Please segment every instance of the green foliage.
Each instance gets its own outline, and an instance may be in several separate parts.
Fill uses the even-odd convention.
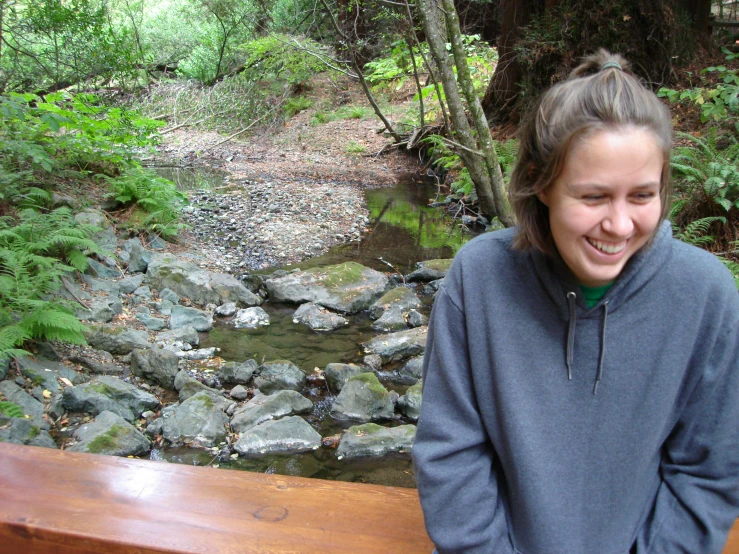
[[[450,185],[453,192],[468,195],[474,190],[474,184],[466,167],[464,167],[461,159],[458,154],[454,153],[440,135],[430,135],[421,141],[428,149],[427,154],[433,159],[432,164],[444,173],[452,171],[455,177]],[[518,151],[518,142],[515,138],[503,142],[493,141],[493,145],[498,156],[504,178],[507,183],[515,163]]]
[[[311,107],[312,103],[310,99],[305,96],[296,96],[288,99],[283,107],[283,113],[286,119],[289,119],[298,113]]]
[[[659,89],[658,96],[667,98],[670,102],[679,102],[687,99],[700,107],[701,113],[700,118],[702,122],[720,122],[729,118],[736,119],[739,114],[739,77],[737,70],[722,66],[709,67],[701,71],[701,75],[709,75],[713,77],[712,82],[704,78],[704,86],[680,91],[663,87]],[[731,53],[727,48],[722,48],[728,63],[739,58],[739,54]]]
[[[672,156],[671,165],[678,180],[676,188],[679,192],[689,195],[692,204],[700,211],[702,216],[714,215],[715,206],[720,207],[724,213],[739,210],[739,145],[734,138],[728,139],[732,142],[721,151],[718,147],[717,133],[714,129],[701,139],[685,133],[678,133],[677,138],[691,142],[693,146],[678,147]]]
[[[306,52],[306,49],[319,54],[329,57],[326,48],[315,42],[305,39],[299,43],[287,35],[279,35],[273,34],[244,43],[239,49],[241,53],[245,58],[243,78],[250,81],[272,81],[281,88],[288,85],[294,88],[304,87],[313,75],[326,71],[326,66],[320,59]]]
[[[179,221],[179,213],[183,204],[187,203],[187,196],[179,191],[171,181],[157,176],[151,171],[138,167],[133,167],[116,177],[101,175],[109,184],[111,191],[108,196],[125,205],[136,205],[138,211],[130,216],[129,225],[134,231],[147,230],[158,234],[167,239],[175,238],[179,230],[187,226]]]
[[[371,108],[360,106],[343,106],[332,112],[317,111],[311,119],[310,124],[316,126],[338,120],[353,119],[366,119],[375,114]]]
[[[0,417],[15,418],[23,418],[24,416],[23,412],[21,407],[11,402],[4,401],[0,401]]]
[[[113,28],[107,4],[93,0],[71,0],[63,2],[56,0],[39,0],[34,2],[16,3],[2,3],[3,46],[0,61],[0,90],[37,90],[47,88],[58,89],[96,79],[116,79],[119,83],[135,74],[135,52],[132,37],[124,28]]]
[[[31,339],[60,340],[73,343],[85,343],[81,332],[84,328],[67,305],[59,300],[48,300],[49,295],[59,289],[61,276],[76,270],[83,271],[87,266],[86,255],[97,250],[97,245],[88,238],[97,229],[91,226],[76,223],[68,208],[61,208],[45,213],[29,208],[20,211],[16,219],[8,216],[0,218],[0,359],[25,354],[21,347],[24,342]]]
[[[352,154],[360,154],[366,152],[366,147],[363,145],[356,142],[352,140],[348,142],[345,148],[346,152]]]
[[[726,219],[722,217],[706,217],[691,222],[681,231],[676,225],[672,225],[675,238],[692,245],[704,247],[713,243],[716,238],[708,234],[711,227],[716,223],[726,224]]]

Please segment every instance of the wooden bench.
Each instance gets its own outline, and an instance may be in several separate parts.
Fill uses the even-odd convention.
[[[56,554],[243,553],[334,552],[343,553],[429,553],[434,549],[425,531],[416,490],[253,473],[93,455],[0,443],[0,552],[11,554],[43,553]],[[739,554],[739,525],[735,525],[723,554]]]

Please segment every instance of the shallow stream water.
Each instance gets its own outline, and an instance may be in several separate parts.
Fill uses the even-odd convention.
[[[304,269],[353,261],[383,272],[405,275],[411,272],[418,261],[452,257],[463,243],[470,238],[469,233],[458,227],[440,210],[426,205],[436,197],[436,187],[418,182],[406,182],[393,187],[365,191],[367,205],[370,212],[370,223],[360,242],[336,246],[324,255],[281,268],[288,270],[297,268]],[[344,328],[330,332],[315,332],[305,325],[293,323],[292,316],[297,306],[267,302],[262,306],[270,316],[270,325],[255,330],[238,329],[220,320],[209,333],[201,333],[201,348],[215,346],[221,349],[219,355],[227,361],[243,361],[252,357],[258,362],[287,358],[308,374],[333,362],[361,362],[364,355],[361,344],[379,333],[370,328],[372,322],[365,313],[348,316],[350,323]],[[378,458],[372,457],[355,460],[338,460],[334,449],[323,447],[316,451],[299,454],[241,458],[218,465],[225,467],[252,471],[409,487],[416,486],[409,455],[397,455]],[[336,421],[328,414],[334,397],[322,386],[310,386],[304,394],[314,402],[314,410],[305,417],[323,436],[336,435],[355,423]],[[152,451],[152,458],[198,465],[218,463],[210,451],[190,448],[165,448]],[[407,387],[393,382],[392,365],[378,376],[387,388],[403,394]],[[383,424],[393,426],[411,422],[396,415],[396,419]],[[217,174],[209,173],[211,189],[218,189],[212,180]],[[191,175],[189,182],[204,183]],[[272,268],[264,273],[270,273],[278,268]]]

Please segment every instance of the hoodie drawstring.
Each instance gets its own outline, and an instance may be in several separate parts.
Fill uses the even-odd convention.
[[[569,310],[569,316],[567,342],[566,357],[566,361],[568,373],[568,379],[572,380],[572,366],[574,359],[574,350],[576,323],[576,292],[569,291],[567,295]],[[601,329],[600,344],[600,350],[597,370],[593,393],[595,396],[603,371],[603,366],[605,355],[606,330],[608,311],[608,300],[603,305],[604,312]]]
[[[570,291],[567,294],[569,309],[569,323],[567,341],[566,361],[568,372],[568,379],[572,380],[572,365],[574,358],[574,347],[576,323],[576,294]]]
[[[596,378],[594,386],[593,394],[596,394],[599,382],[602,376],[603,365],[605,354],[606,328],[607,319],[608,311],[608,301],[606,301],[603,306],[604,311],[601,330],[601,337],[600,352]]]

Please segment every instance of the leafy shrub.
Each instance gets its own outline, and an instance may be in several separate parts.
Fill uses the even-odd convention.
[[[305,110],[311,107],[312,103],[310,99],[304,96],[299,96],[297,97],[289,98],[286,102],[283,108],[283,112],[284,116],[288,119],[301,111]]]
[[[349,141],[346,146],[345,149],[347,153],[356,154],[360,154],[366,152],[366,148],[365,146],[354,141]]]
[[[676,148],[671,161],[672,168],[678,178],[677,188],[679,192],[690,195],[692,203],[702,216],[716,215],[716,207],[720,207],[724,213],[739,211],[739,144],[732,137],[732,143],[723,150],[719,150],[716,131],[712,130],[702,139],[680,132],[676,136],[695,145]]]
[[[59,289],[61,276],[76,270],[83,271],[87,266],[87,254],[97,250],[96,244],[88,238],[96,229],[88,225],[77,224],[68,208],[62,208],[43,214],[30,208],[20,211],[17,218],[7,216],[0,218],[0,359],[27,353],[19,347],[28,339],[60,340],[80,344],[84,343],[82,332],[84,327],[65,303],[58,300],[48,300],[48,295]]]
[[[145,229],[158,234],[166,239],[174,238],[179,230],[187,226],[179,221],[179,212],[183,204],[187,203],[187,196],[179,191],[171,181],[157,176],[151,171],[138,167],[133,167],[117,177],[100,176],[108,182],[112,191],[107,195],[127,206],[135,205],[139,209],[129,216],[129,225],[135,232]]]
[[[326,71],[327,67],[320,59],[307,53],[305,49],[327,56],[327,50],[317,43],[306,39],[296,45],[294,41],[298,40],[285,35],[270,35],[244,43],[240,48],[241,53],[245,56],[243,78],[252,81],[275,81],[281,89],[284,83],[296,89],[304,87],[313,75]]]
[[[700,107],[701,111],[700,120],[705,123],[709,121],[720,122],[730,117],[735,119],[739,114],[739,76],[736,70],[723,66],[709,67],[701,71],[702,76],[710,74],[715,77],[714,82],[710,83],[704,78],[704,87],[697,87],[680,91],[663,87],[659,89],[658,96],[667,98],[670,102],[679,102],[687,99]],[[722,48],[728,62],[734,61],[739,58],[739,54],[731,53],[727,48]]]

